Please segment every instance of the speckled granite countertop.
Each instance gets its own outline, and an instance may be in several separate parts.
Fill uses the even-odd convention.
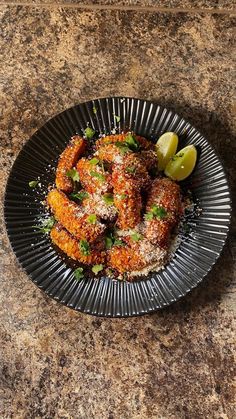
[[[236,295],[236,221],[234,217],[230,236],[222,256],[204,283],[189,296],[175,305],[154,315],[128,319],[100,319],[77,313],[51,300],[32,284],[17,262],[11,250],[3,224],[0,250],[1,302],[0,306],[1,322],[1,375],[0,418],[6,418],[163,419],[230,419],[235,418],[233,381],[234,375]],[[133,10],[116,10],[116,1],[88,1],[60,6],[52,3],[45,5],[8,5],[5,0],[0,7],[1,51],[0,81],[1,115],[0,143],[1,153],[1,195],[3,199],[6,180],[14,159],[24,143],[34,131],[55,114],[81,101],[109,95],[126,95],[156,100],[174,109],[187,118],[206,135],[221,156],[230,180],[233,196],[236,197],[236,159],[235,118],[236,104],[233,100],[233,34],[235,23],[231,1],[185,1],[181,2],[127,1],[118,3],[133,6]],[[156,6],[154,11],[135,9],[135,4]],[[99,5],[110,4],[114,7],[98,10]],[[96,8],[83,9],[83,4],[95,4]],[[184,13],[171,7],[192,8]],[[158,6],[168,7],[168,11],[158,11]],[[216,8],[216,12],[201,10],[210,7]]]

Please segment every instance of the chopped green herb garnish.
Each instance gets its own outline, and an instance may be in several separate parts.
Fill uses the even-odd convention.
[[[157,218],[162,219],[166,217],[167,213],[167,211],[163,207],[155,205],[154,204],[151,208],[151,209],[146,215],[145,213],[145,218],[146,220],[150,220],[154,218],[154,217]]]
[[[88,240],[82,240],[84,239],[80,240],[79,244],[80,248],[82,254],[86,256],[90,255],[90,247],[88,242],[86,241]]]
[[[103,265],[101,264],[97,264],[99,265],[94,265],[92,268],[92,272],[96,275],[101,271],[103,270]]]
[[[97,220],[96,214],[92,214],[87,217],[87,221],[92,224],[95,224]]]
[[[46,233],[50,232],[50,231],[55,223],[55,219],[52,215],[52,217],[47,218],[43,220],[40,226],[33,226],[33,227],[38,229],[41,233]]]
[[[143,237],[140,233],[134,232],[134,233],[130,235],[132,236],[130,236],[133,241],[137,242],[143,238]]]
[[[90,195],[85,191],[81,191],[76,193],[71,193],[70,196],[72,199],[77,199],[81,201],[84,201],[82,200],[86,198]]]
[[[84,130],[85,137],[90,140],[91,139],[92,139],[95,133],[95,132],[92,128],[88,127]]]
[[[132,174],[134,174],[136,171],[136,167],[134,166],[128,166],[130,167],[126,167],[125,172]]]
[[[66,172],[66,176],[67,176],[73,180],[74,181],[79,182],[80,180],[79,175],[76,169],[72,168],[74,169],[69,170]]]
[[[114,201],[114,199],[113,194],[109,193],[105,193],[102,198],[103,198],[104,202],[108,205],[113,205]]]
[[[83,268],[81,267],[80,267],[74,270],[74,276],[76,280],[81,280],[84,276],[83,272]]]
[[[135,151],[139,150],[140,147],[139,144],[136,139],[135,136],[130,133],[126,136],[125,141],[126,145],[133,151]]]
[[[102,182],[106,181],[105,180],[105,176],[102,174],[98,172],[92,171],[90,173],[92,177],[95,177]]]
[[[38,180],[34,180],[32,181],[31,181],[27,184],[29,184],[29,187],[34,188],[38,185],[39,181]]]
[[[109,248],[110,250],[113,245],[113,241],[111,237],[107,236],[105,238],[105,246],[108,251]]]
[[[115,239],[113,245],[116,246],[125,246],[126,245],[124,241],[123,243],[123,241],[119,239]]]
[[[89,161],[90,165],[97,165],[99,163],[99,159],[95,158],[93,158]]]
[[[123,154],[127,154],[125,153],[130,152],[130,150],[128,146],[128,145],[125,144],[127,143],[118,141],[113,144],[118,147],[121,150],[119,151]]]
[[[121,116],[118,116],[114,114],[113,114],[115,119],[117,123],[119,123],[121,118],[119,117]]]
[[[95,105],[93,107],[93,113],[96,114],[97,113],[97,109]]]

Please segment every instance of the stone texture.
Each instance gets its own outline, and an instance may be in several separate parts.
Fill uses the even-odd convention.
[[[32,1],[16,0],[11,1],[9,0],[1,0],[1,3],[9,4],[9,3],[42,4],[69,4],[81,6],[85,5],[94,6],[100,5],[101,6],[110,6],[117,7],[124,6],[133,8],[138,7],[164,8],[173,9],[177,8],[180,9],[215,9],[220,11],[222,10],[235,10],[236,12],[236,7],[234,1],[228,0],[30,0]]]
[[[30,282],[13,256],[3,225],[2,234],[0,275],[2,285],[0,293],[1,333],[1,377],[0,416],[4,418],[32,418],[179,419],[230,419],[236,416],[233,389],[235,342],[235,299],[236,221],[234,217],[230,237],[219,261],[203,284],[184,300],[167,309],[150,316],[128,319],[99,319],[77,313],[60,305],[46,296]],[[115,11],[85,11],[64,8],[14,7],[1,6],[0,10],[1,30],[0,48],[2,55],[0,73],[1,117],[0,121],[1,193],[2,202],[7,178],[14,159],[24,143],[34,131],[55,114],[81,101],[109,95],[127,95],[156,100],[176,110],[202,131],[220,154],[229,178],[234,199],[236,194],[235,152],[236,148],[234,115],[236,107],[233,97],[233,44],[234,18],[225,15],[191,14],[147,13]]]

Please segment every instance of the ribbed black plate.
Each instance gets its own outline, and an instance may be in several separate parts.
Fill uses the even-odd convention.
[[[115,97],[94,100],[73,107],[54,117],[35,133],[22,149],[13,166],[7,183],[5,199],[5,217],[8,234],[14,251],[21,264],[33,281],[49,295],[70,307],[83,312],[95,315],[117,317],[139,315],[152,312],[170,304],[186,294],[200,282],[210,270],[219,256],[224,245],[229,227],[231,208],[229,189],[223,168],[214,151],[205,138],[190,124],[175,113],[152,102],[130,98]],[[74,279],[73,272],[51,245],[49,237],[35,231],[34,227],[44,210],[42,202],[48,184],[53,182],[55,175],[55,162],[71,136],[77,133],[81,134],[88,124],[99,133],[109,133],[116,127],[118,131],[129,130],[155,141],[164,131],[175,131],[180,137],[180,148],[188,144],[196,144],[200,157],[196,169],[185,185],[191,189],[195,199],[202,211],[187,221],[189,233],[185,234],[173,258],[164,270],[156,274],[150,274],[147,279],[132,283],[113,281],[105,277],[101,279],[86,278],[80,282]],[[30,189],[27,182],[36,178],[41,177],[42,188]],[[116,123],[115,115],[120,116],[120,122]],[[95,105],[97,112],[92,112]]]

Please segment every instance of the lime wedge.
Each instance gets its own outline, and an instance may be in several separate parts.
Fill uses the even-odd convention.
[[[158,169],[163,171],[170,160],[176,152],[178,144],[178,135],[173,132],[166,132],[159,138],[156,144],[156,150],[158,161]]]
[[[195,166],[197,157],[197,151],[194,145],[189,145],[184,148],[174,155],[171,160],[167,165],[164,172],[166,176],[167,176],[174,180],[180,181],[186,179],[192,172]]]

